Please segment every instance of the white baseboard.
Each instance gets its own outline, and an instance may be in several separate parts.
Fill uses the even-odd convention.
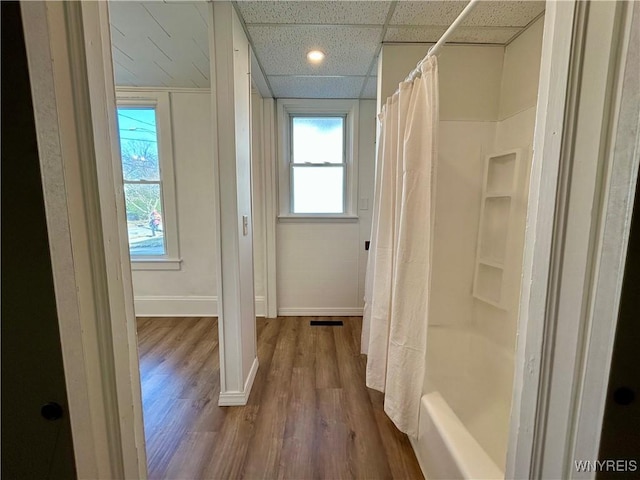
[[[296,307],[292,308],[278,308],[278,316],[363,316],[363,308],[323,308],[325,307],[315,308]]]
[[[135,312],[136,316],[145,317],[202,317],[217,316],[218,312],[218,303],[217,296],[136,296],[134,300],[135,304]],[[257,296],[255,300],[255,311],[257,317],[265,317],[265,300],[264,296]]]
[[[265,297],[263,296],[256,296],[255,299],[255,313],[256,317],[265,317],[266,315],[266,304]]]
[[[218,316],[218,301],[217,296],[135,296],[135,310],[136,316],[145,317],[191,317]],[[357,307],[328,307],[295,307],[291,308],[278,308],[278,316],[363,316],[363,308]],[[266,317],[266,301],[264,296],[255,296],[255,313],[257,317]]]
[[[220,406],[243,406],[247,404],[255,378],[259,365],[257,357],[254,360],[244,385],[244,390],[241,392],[220,392],[218,404]]]
[[[134,300],[136,316],[153,317],[190,317],[217,316],[218,310],[216,296],[136,296]]]

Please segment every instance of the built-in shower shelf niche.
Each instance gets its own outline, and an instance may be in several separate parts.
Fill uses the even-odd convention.
[[[473,296],[482,301],[502,309],[506,308],[504,296],[505,271],[507,267],[508,259],[510,230],[513,223],[515,196],[519,187],[519,173],[522,156],[522,150],[518,149],[497,154],[493,154],[486,157],[482,195],[473,290]]]

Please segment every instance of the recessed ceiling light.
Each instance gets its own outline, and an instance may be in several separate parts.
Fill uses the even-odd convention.
[[[309,52],[308,51],[307,58],[310,63],[314,63],[316,64],[322,62],[325,57],[325,54],[321,51],[317,50],[313,50]]]

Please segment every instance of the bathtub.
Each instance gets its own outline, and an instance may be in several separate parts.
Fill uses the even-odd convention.
[[[427,480],[480,479],[504,479],[504,473],[495,463],[468,431],[446,402],[439,392],[433,392],[422,396],[421,401],[418,437],[410,439],[422,470]]]

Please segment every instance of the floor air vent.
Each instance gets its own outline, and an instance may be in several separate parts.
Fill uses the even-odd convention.
[[[343,326],[343,321],[341,320],[311,320],[310,323],[311,326]]]

